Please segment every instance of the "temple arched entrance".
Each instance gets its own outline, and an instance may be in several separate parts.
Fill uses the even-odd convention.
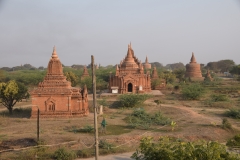
[[[132,83],[129,83],[128,86],[128,92],[133,92],[133,87]]]

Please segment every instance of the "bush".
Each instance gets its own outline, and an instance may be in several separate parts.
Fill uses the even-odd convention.
[[[158,143],[154,143],[152,137],[145,137],[140,141],[140,145],[138,150],[133,154],[131,158],[133,158],[137,160],[240,160],[238,156],[227,151],[225,146],[217,142],[207,142],[203,141],[199,142],[185,142],[173,140],[169,138],[165,137],[159,139]]]
[[[240,119],[240,110],[232,109],[231,109],[225,113],[226,115],[226,116],[237,119]]]
[[[54,152],[53,158],[59,160],[72,160],[76,158],[76,154],[72,151],[69,151],[64,148],[60,148]]]
[[[232,125],[231,124],[228,120],[227,118],[223,118],[222,121],[222,128],[225,129],[232,129]]]
[[[131,115],[130,115],[125,119],[131,128],[145,129],[149,129],[152,125],[161,125],[170,124],[170,122],[169,118],[164,117],[160,112],[156,113],[153,115],[147,114],[144,109],[140,109],[142,108],[138,109],[135,109],[132,113]]]
[[[113,145],[103,140],[100,140],[99,143],[99,148],[102,149],[108,149],[108,150],[112,148],[113,146]]]
[[[138,105],[142,105],[143,103],[143,102],[152,97],[152,95],[144,94],[123,94],[118,97],[119,98],[119,102],[121,107],[126,107],[128,108],[133,107],[137,107]]]
[[[223,94],[215,95],[216,94],[212,95],[211,96],[212,101],[216,102],[221,101],[229,101],[228,97],[225,95]]]
[[[196,83],[194,84],[192,84],[184,86],[182,90],[182,94],[184,99],[195,100],[199,99],[205,92],[205,90],[200,84]]]
[[[228,140],[226,144],[227,146],[236,147],[240,147],[240,134],[235,135],[233,138],[232,138]]]

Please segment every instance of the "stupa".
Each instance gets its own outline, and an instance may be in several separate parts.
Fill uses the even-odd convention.
[[[90,77],[87,69],[85,65],[84,67],[83,74],[82,73],[81,80],[87,77]]]
[[[154,66],[152,73],[152,80],[157,79],[159,79],[158,73],[156,67]]]
[[[109,92],[114,93],[122,93],[120,94],[129,93],[141,93],[150,92],[151,90],[151,80],[149,72],[148,71],[145,75],[143,65],[135,56],[130,43],[128,46],[128,49],[126,57],[121,61],[119,65],[116,65],[116,71],[115,75],[110,74],[109,81]]]
[[[89,114],[88,101],[88,94],[86,85],[83,89],[71,87],[71,82],[67,81],[63,73],[62,64],[59,59],[54,46],[52,55],[48,64],[47,74],[44,78],[43,82],[40,82],[37,89],[34,89],[31,94],[32,98],[32,109],[31,118],[37,118],[37,110],[39,107],[40,113],[40,118],[66,117],[85,116]]]
[[[205,74],[205,79],[203,80],[207,80],[212,81],[213,79],[210,73],[209,69],[208,68],[206,75]]]
[[[148,61],[148,57],[146,55],[145,63],[144,64],[144,68],[147,69],[151,69],[151,65]]]
[[[152,80],[152,89],[156,90],[160,90],[166,87],[166,83],[164,79],[159,78],[157,70],[155,66],[154,67],[152,73],[152,79],[151,77]],[[154,83],[157,85],[153,85]],[[156,82],[157,83],[154,82],[155,80]]]
[[[192,51],[192,56],[189,64],[186,65],[186,70],[185,77],[188,78],[189,78],[194,81],[200,81],[204,80],[204,77],[202,77],[201,69],[200,64],[198,64],[195,57],[193,52]]]

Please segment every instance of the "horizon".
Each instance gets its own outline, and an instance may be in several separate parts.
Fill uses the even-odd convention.
[[[0,51],[2,57],[0,61],[0,68],[19,66],[22,64],[30,64],[36,67],[46,67],[51,56],[53,47],[55,44],[57,53],[62,63],[66,66],[70,66],[76,64],[87,65],[91,63],[91,55],[95,56],[95,62],[103,66],[119,64],[127,53],[127,46],[131,42],[136,57],[144,63],[147,55],[149,63],[158,62],[165,66],[169,64],[177,63],[181,62],[185,65],[189,63],[193,51],[198,64],[206,64],[209,62],[215,62],[228,59],[233,60],[236,64],[240,64],[240,34],[239,30],[240,26],[240,1],[236,0],[224,1],[225,0],[200,1],[145,1],[141,0],[129,1],[125,0],[119,1],[115,1],[105,0],[100,2],[95,0],[83,1],[50,1],[44,0],[40,1],[22,0],[24,1],[0,0],[0,17],[2,24],[0,27],[0,40],[1,44]]]

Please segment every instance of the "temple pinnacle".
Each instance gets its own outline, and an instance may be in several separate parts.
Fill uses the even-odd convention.
[[[56,51],[56,47],[54,45],[53,49],[52,58],[58,58]]]

